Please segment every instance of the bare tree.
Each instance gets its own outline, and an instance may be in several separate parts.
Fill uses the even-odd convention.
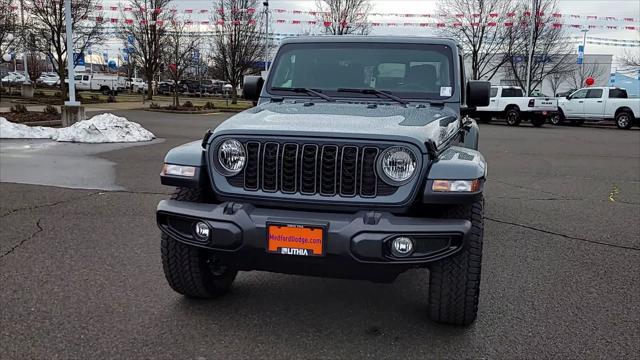
[[[367,35],[370,33],[371,29],[368,19],[372,6],[369,0],[316,0],[316,16],[319,26],[323,27],[326,34],[335,35],[346,35],[350,34]]]
[[[182,79],[185,72],[188,68],[195,65],[194,54],[199,51],[200,43],[200,37],[194,36],[186,31],[185,22],[172,19],[168,28],[167,43],[165,51],[164,59],[167,65],[169,75],[173,81],[174,85],[173,92],[173,104],[176,108],[180,105],[179,98],[179,89],[178,82]]]
[[[16,42],[18,37],[17,14],[14,8],[14,0],[0,0],[0,57],[4,56],[10,49],[12,49]]]
[[[625,52],[620,59],[620,63],[623,68],[623,70],[640,70],[640,51],[632,52]]]
[[[571,72],[567,71],[568,72],[556,72],[552,74],[548,75],[546,79],[549,85],[552,90],[554,97],[558,92],[559,88],[568,80],[571,75]]]
[[[25,7],[28,11],[32,22],[27,30],[31,33],[26,36],[34,36],[34,50],[44,54],[51,60],[54,71],[60,76],[61,99],[67,99],[67,85],[64,80],[67,76],[67,70],[65,62],[69,52],[83,53],[90,44],[101,44],[104,40],[102,14],[96,10],[97,0],[73,1],[71,5],[73,36],[73,49],[67,49],[66,37],[64,4],[65,0],[31,0],[25,2]]]
[[[529,8],[529,1],[520,3],[509,23],[506,34],[507,74],[512,77],[513,81],[529,93],[541,85],[544,79],[553,74],[565,72],[573,66],[572,62],[568,61],[572,56],[572,44],[566,37],[564,29],[551,14],[558,12],[557,0],[534,0],[534,9]],[[528,90],[526,87],[528,62],[531,58],[530,75],[530,84]]]
[[[509,60],[504,54],[504,46],[506,42],[505,29],[502,25],[507,18],[507,14],[512,13],[515,7],[514,2],[509,0],[440,0],[438,4],[438,13],[443,15],[442,21],[447,25],[440,31],[443,35],[454,38],[463,46],[466,56],[470,57],[471,72],[469,76],[473,79],[492,79],[501,67]]]
[[[168,8],[172,0],[129,0],[129,6],[132,11],[123,11],[121,17],[125,19],[121,26],[120,37],[129,43],[129,49],[133,50],[129,53],[130,61],[142,69],[144,75],[144,79],[148,85],[147,99],[152,100],[154,95],[152,89],[153,80],[160,70],[162,63],[163,50],[167,44],[168,38],[165,26],[170,22],[173,16]]]
[[[237,89],[241,82],[244,75],[257,72],[255,65],[264,56],[264,46],[265,36],[260,15],[256,10],[259,0],[214,0],[214,6],[215,10],[213,19],[215,26],[212,45],[214,68],[217,75],[230,83],[233,88],[232,93],[232,103],[237,103]]]
[[[567,81],[573,89],[578,89],[586,86],[585,82],[587,78],[591,77],[595,79],[600,78],[603,76],[607,76],[610,75],[606,73],[606,68],[602,64],[596,63],[585,63],[581,65],[575,65],[574,69],[569,74]]]

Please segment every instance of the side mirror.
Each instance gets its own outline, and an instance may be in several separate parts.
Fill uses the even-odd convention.
[[[244,76],[243,85],[243,97],[248,100],[258,101],[264,83],[264,79],[260,76]]]
[[[487,81],[481,81],[471,80],[467,82],[467,98],[466,102],[468,108],[474,108],[480,106],[488,106],[490,102],[490,97],[491,83]]]
[[[567,95],[564,97],[568,100],[572,99],[571,98],[571,95]]]

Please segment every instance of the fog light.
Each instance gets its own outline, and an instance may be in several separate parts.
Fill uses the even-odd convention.
[[[410,255],[414,250],[414,244],[412,240],[408,237],[401,236],[396,238],[392,241],[391,248],[392,255],[398,257],[405,257]]]
[[[198,240],[205,241],[209,240],[210,233],[211,229],[210,228],[206,223],[202,222],[197,222],[194,227],[194,231],[195,235]]]

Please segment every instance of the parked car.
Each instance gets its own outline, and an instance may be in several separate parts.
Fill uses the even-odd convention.
[[[144,92],[148,92],[148,87],[149,89],[148,83],[146,82],[141,78],[130,78],[132,79],[127,82],[126,87],[134,92],[140,93]]]
[[[36,83],[39,84],[43,85],[52,86],[59,85],[60,83],[60,79],[58,74],[54,72],[43,72],[37,80],[36,78]]]
[[[174,93],[174,90],[175,86],[173,81],[162,81],[158,83],[158,93],[162,95],[170,95]],[[179,84],[178,83],[179,93],[183,93],[184,91],[184,86],[183,86]]]
[[[81,91],[99,91],[106,95],[107,94],[111,94],[115,95],[119,92],[125,90],[126,86],[125,78],[116,75],[95,73],[93,74],[81,74],[74,75],[74,81],[76,90]],[[69,79],[64,79],[67,84]]]
[[[556,93],[555,96],[557,98],[564,98],[569,95],[576,91],[578,89],[572,89],[567,91]]]
[[[5,85],[14,85],[23,83],[26,79],[24,75],[22,73],[14,72],[9,72],[6,76],[1,79],[2,84]]]
[[[197,96],[201,96],[202,92],[202,88],[199,80],[184,80],[179,83],[181,84],[183,93],[190,95]]]
[[[223,92],[223,88],[224,82],[220,80],[205,79],[201,81],[201,85],[203,93],[210,94],[222,94]]]
[[[640,115],[640,99],[630,99],[625,89],[614,87],[590,87],[580,89],[567,96],[558,100],[559,113],[551,119],[552,124],[559,125],[568,120],[574,125],[581,125],[587,120],[613,120],[618,128],[623,129],[629,129],[634,125],[638,125],[638,118]]]
[[[175,291],[191,298],[216,298],[228,292],[238,271],[256,270],[390,282],[409,269],[429,268],[429,302],[427,312],[433,321],[466,326],[476,320],[479,298],[483,235],[483,188],[488,165],[478,150],[478,125],[466,115],[469,108],[489,105],[490,83],[482,81],[465,81],[462,50],[453,39],[401,37],[304,37],[283,40],[265,86],[262,77],[244,77],[244,96],[259,105],[230,118],[198,140],[169,150],[161,175],[162,184],[178,188],[171,200],[160,201],[155,218],[161,231],[161,254],[166,280]]]
[[[557,100],[549,97],[525,97],[523,89],[519,87],[511,86],[492,86],[490,102],[489,106],[479,107],[475,110],[474,115],[481,122],[488,123],[493,117],[504,118],[509,126],[518,126],[522,120],[529,120],[535,127],[541,127],[551,116],[557,112]]]

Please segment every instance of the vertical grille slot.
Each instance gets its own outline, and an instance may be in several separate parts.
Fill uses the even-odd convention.
[[[277,143],[270,142],[265,144],[262,156],[262,190],[268,192],[274,192],[278,190],[278,175],[279,171],[278,162],[279,164],[278,158],[280,147],[281,146]]]
[[[259,159],[260,151],[260,142],[249,142],[246,144],[247,156],[247,161],[244,172],[244,185],[245,189],[250,190],[258,190],[259,186],[259,169],[260,163]]]
[[[375,168],[376,164],[376,160],[378,153],[378,149],[371,147],[364,147],[362,153],[361,166],[360,170],[361,178],[360,191],[360,195],[364,197],[375,197],[377,190],[377,180]]]
[[[297,167],[298,153],[298,144],[285,144],[283,147],[281,165],[281,191],[284,193],[295,193],[297,189],[296,178],[297,180],[297,173],[298,165]]]
[[[316,186],[318,153],[319,145],[306,144],[302,146],[301,157],[301,161],[300,170],[301,174],[300,179],[300,193],[309,195],[316,193]]]
[[[358,148],[354,146],[346,146],[342,148],[340,167],[340,195],[345,196],[355,196],[357,192],[358,160]]]
[[[337,176],[338,154],[338,147],[334,145],[326,145],[322,147],[322,151],[320,163],[320,195],[335,195],[337,187]]]

